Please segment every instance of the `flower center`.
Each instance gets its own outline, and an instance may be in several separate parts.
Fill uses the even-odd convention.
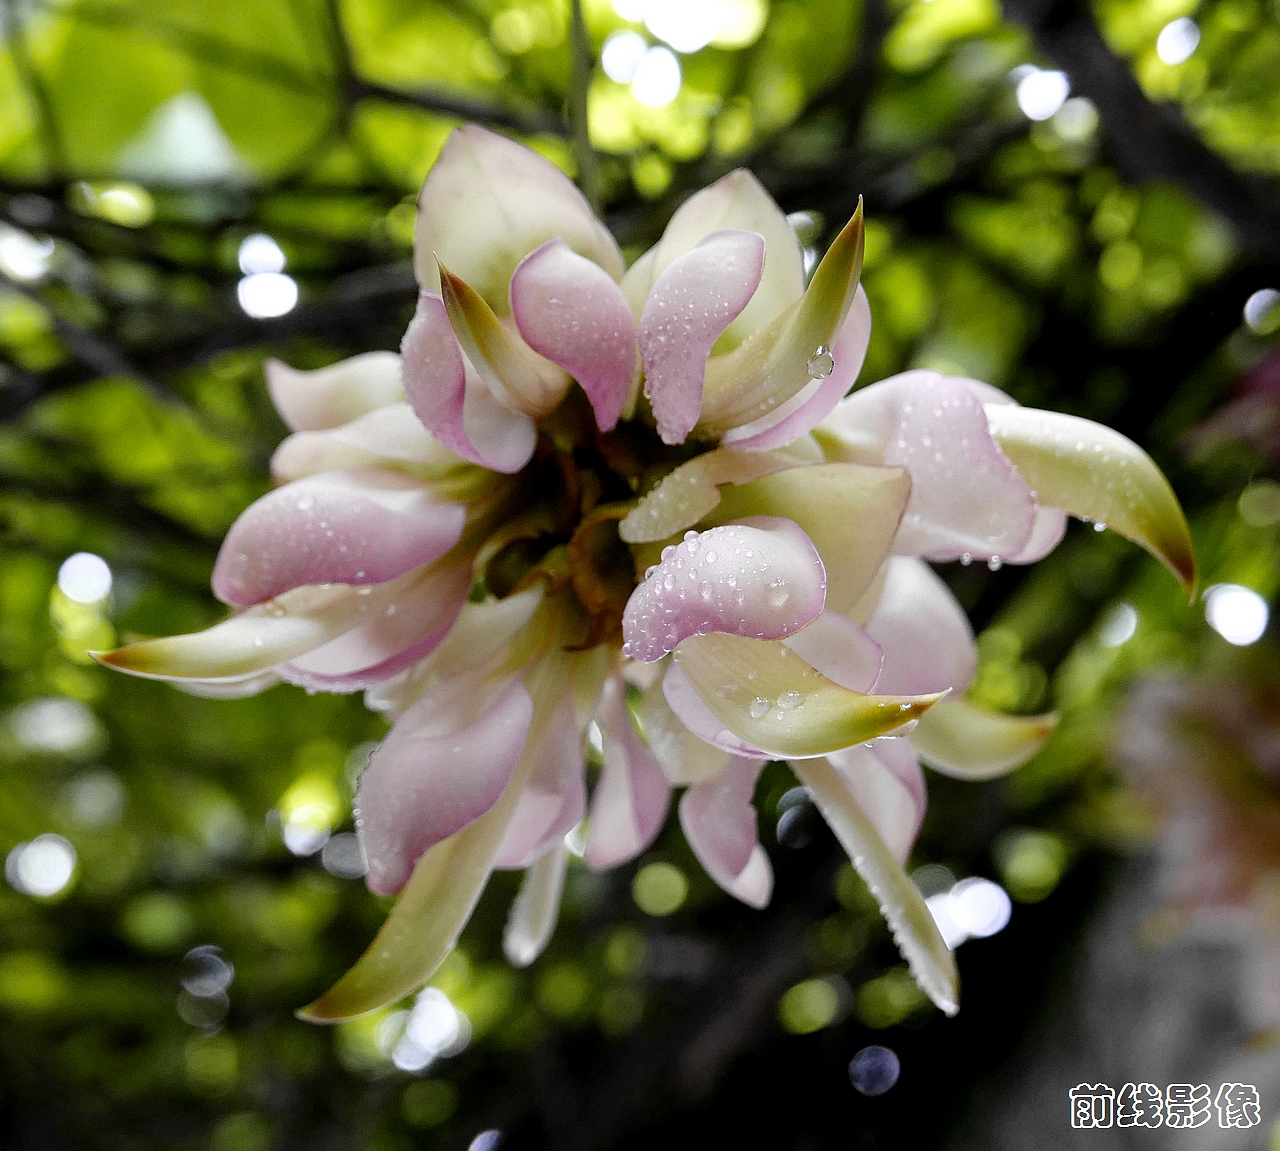
[[[620,642],[622,617],[629,597],[643,575],[643,566],[618,533],[618,523],[634,506],[638,495],[675,467],[715,445],[689,442],[675,447],[664,444],[652,426],[639,420],[621,421],[613,432],[600,433],[581,389],[572,389],[558,409],[539,423],[538,447],[529,463],[512,478],[504,523],[482,550],[482,589],[501,599],[543,580],[549,594],[564,593],[577,602],[580,634],[565,639],[566,648],[579,651],[602,643]]]

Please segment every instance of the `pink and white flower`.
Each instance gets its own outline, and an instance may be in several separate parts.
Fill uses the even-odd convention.
[[[1195,578],[1185,522],[1170,488],[1146,454],[1116,433],[1075,417],[1023,408],[989,385],[918,369],[854,392],[870,336],[870,312],[861,286],[862,210],[838,234],[806,286],[801,250],[782,212],[750,173],[738,170],[683,203],[657,244],[630,267],[574,185],[535,152],[474,126],[454,133],[422,189],[415,253],[421,294],[399,356],[374,352],[310,374],[268,362],[271,397],[293,431],[272,460],[279,487],[246,510],[229,531],[214,572],[214,591],[234,612],[206,632],[129,644],[102,662],[211,696],[236,697],[284,680],[314,690],[357,691],[393,724],[360,781],[355,807],[373,891],[400,897],[367,955],[304,1014],[327,1021],[374,1009],[413,990],[449,952],[495,867],[526,870],[505,939],[512,962],[531,963],[553,931],[565,872],[565,837],[587,815],[586,864],[615,867],[646,851],[663,826],[676,787],[684,836],[715,882],[748,905],[764,906],[773,882],[751,798],[765,760],[787,759],[876,895],[921,986],[949,1013],[959,1004],[955,963],[904,868],[926,807],[922,764],[962,778],[989,778],[1024,763],[1050,734],[1052,717],[1001,717],[962,699],[977,664],[969,621],[928,561],[1032,563],[1057,545],[1068,513],[1104,522],[1157,555],[1187,584]],[[593,723],[603,739],[603,768],[589,799],[584,753]]]

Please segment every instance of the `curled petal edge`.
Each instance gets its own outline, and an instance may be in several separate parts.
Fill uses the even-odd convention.
[[[1012,405],[988,403],[984,405],[991,434],[1008,459],[1034,492],[1038,503],[1103,523],[1158,558],[1179,581],[1190,598],[1194,596],[1196,581],[1195,557],[1186,518],[1169,483],[1151,457],[1128,438],[1108,428],[1080,417]]]

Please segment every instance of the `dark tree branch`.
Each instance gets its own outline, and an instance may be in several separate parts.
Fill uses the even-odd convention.
[[[548,133],[564,137],[569,136],[569,128],[562,117],[547,109],[521,109],[494,105],[459,95],[426,90],[403,90],[353,77],[350,86],[351,99],[372,97],[464,120],[503,127],[527,134]]]
[[[1132,181],[1163,179],[1174,183],[1230,223],[1251,262],[1280,264],[1280,212],[1248,178],[1233,170],[1226,160],[1207,147],[1174,106],[1150,103],[1134,78],[1127,62],[1114,54],[1104,40],[1086,6],[1078,0],[1006,0],[1005,11],[1009,18],[1026,27],[1043,53],[1070,76],[1075,91],[1088,97],[1100,109],[1102,128],[1118,168]]]

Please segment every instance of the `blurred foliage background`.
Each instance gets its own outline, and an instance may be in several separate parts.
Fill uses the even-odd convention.
[[[1090,915],[1130,856],[1191,835],[1142,938],[1158,945],[1199,921],[1245,921],[1261,948],[1240,1034],[1275,1046],[1280,996],[1264,994],[1277,960],[1275,807],[1280,776],[1277,650],[1265,627],[1280,577],[1280,6],[1269,0],[940,0],[584,0],[582,37],[564,0],[2,0],[0,32],[0,849],[8,855],[0,902],[0,1121],[11,1149],[204,1148],[239,1151],[480,1147],[620,1148],[727,1140],[786,1148],[942,1146],[980,1078],[999,1074],[1068,978]],[[310,696],[287,686],[235,703],[201,699],[101,670],[85,654],[128,638],[195,629],[219,617],[207,581],[221,532],[267,485],[265,461],[284,431],[266,400],[260,364],[270,354],[304,368],[398,342],[415,300],[409,259],[417,189],[452,126],[466,119],[513,133],[585,183],[631,259],[653,240],[684,195],[735,166],[750,165],[790,212],[813,255],[864,195],[869,216],[865,281],[876,320],[863,383],[915,365],[982,377],[1028,402],[1109,422],[1148,447],[1172,477],[1192,517],[1206,597],[1189,607],[1154,562],[1095,525],[1076,525],[1054,556],[1031,570],[955,566],[945,573],[979,627],[982,666],[972,694],[1010,712],[1058,708],[1064,723],[1042,755],[1008,780],[975,787],[931,778],[931,811],[912,865],[929,893],[969,874],[996,878],[1016,900],[1008,928],[960,949],[965,1010],[946,1022],[915,991],[867,894],[781,764],[764,773],[756,799],[779,884],[766,913],[736,906],[701,874],[673,825],[635,866],[602,876],[573,863],[561,925],[547,954],[523,973],[505,965],[498,938],[514,879],[499,875],[453,957],[417,1002],[330,1030],[291,1017],[357,956],[385,912],[361,885],[349,814],[354,778],[384,726],[353,697]],[[845,1067],[870,1042],[899,1052],[903,1082],[878,1100],[854,1093]]]

